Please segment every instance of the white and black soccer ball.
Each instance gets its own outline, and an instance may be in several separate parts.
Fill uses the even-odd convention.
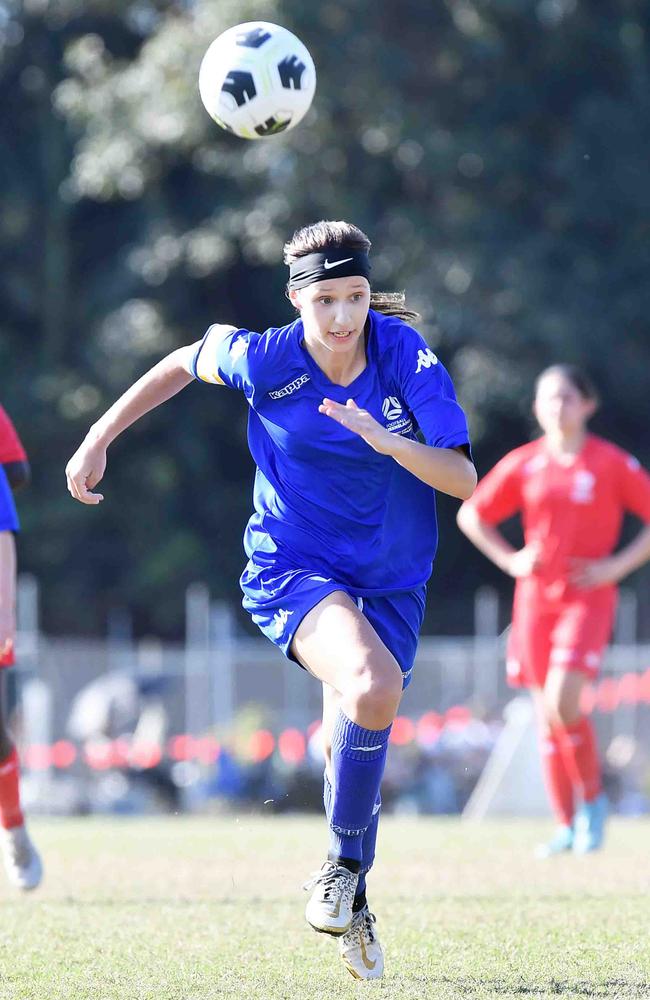
[[[314,63],[305,45],[287,29],[269,22],[255,21],[237,25],[224,32],[213,41],[202,60],[199,76],[199,90],[204,107],[218,125],[242,138],[251,139],[264,138],[295,127],[309,109],[315,92],[316,78]]]

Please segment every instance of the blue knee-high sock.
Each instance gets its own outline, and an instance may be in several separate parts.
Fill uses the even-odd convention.
[[[330,820],[330,857],[357,861],[361,867],[363,838],[372,820],[385,764],[391,725],[382,730],[369,730],[351,721],[340,709],[332,736],[333,795]]]
[[[359,896],[366,891],[366,875],[370,870],[374,862],[377,837],[381,806],[381,794],[379,791],[374,805],[371,821],[364,835],[362,843],[362,849],[361,868],[356,891],[356,895]]]
[[[361,896],[366,891],[366,877],[374,862],[379,819],[381,806],[381,792],[379,792],[374,805],[371,821],[363,836],[362,847],[361,867],[356,892],[357,897]],[[331,818],[332,798],[332,787],[326,772],[324,772],[324,787],[323,796],[326,815],[329,824]]]
[[[326,816],[329,825],[331,819],[332,797],[332,787],[326,770],[324,771],[323,780],[324,778],[323,793],[323,798]]]

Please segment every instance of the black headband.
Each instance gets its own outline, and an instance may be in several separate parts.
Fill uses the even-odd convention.
[[[290,264],[289,289],[299,289],[311,284],[332,278],[359,276],[369,279],[371,267],[367,252],[338,246],[334,248],[328,248],[299,257]]]

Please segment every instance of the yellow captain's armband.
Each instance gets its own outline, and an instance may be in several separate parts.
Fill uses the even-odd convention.
[[[210,327],[202,341],[190,347],[191,355],[190,366],[187,370],[198,379],[207,383],[216,384],[225,384],[218,373],[216,365],[217,347],[220,342],[238,328],[227,324],[215,324]]]

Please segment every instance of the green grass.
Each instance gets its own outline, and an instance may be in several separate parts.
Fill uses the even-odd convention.
[[[315,818],[221,818],[116,820],[88,819],[32,822],[32,830],[47,863],[45,885],[33,895],[21,898],[0,886],[0,1000],[208,1000],[221,997],[266,1000],[330,1000],[371,996],[385,1000],[471,998],[636,997],[650,999],[650,822],[612,821],[607,849],[599,855],[538,863],[531,860],[531,846],[550,829],[547,824],[523,822],[464,825],[457,821],[385,817],[380,832],[380,857],[371,878],[369,895],[386,953],[386,975],[381,982],[356,984],[339,964],[335,942],[310,930],[304,922],[300,883],[321,861],[325,847],[324,822]]]

